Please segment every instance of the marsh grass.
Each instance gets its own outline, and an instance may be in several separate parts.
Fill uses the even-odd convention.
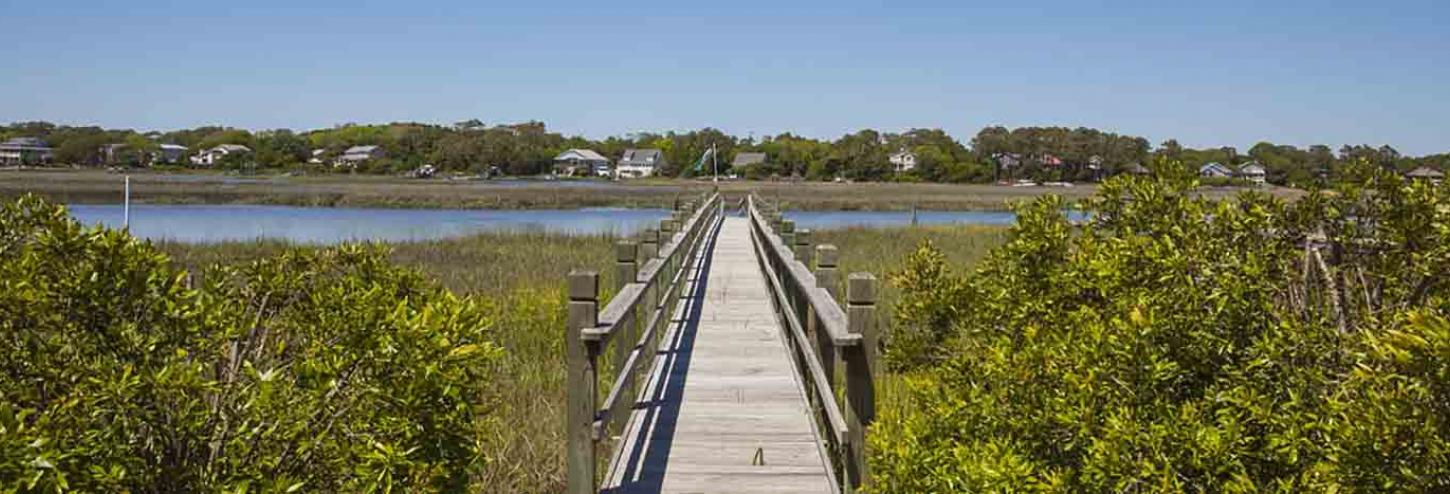
[[[479,418],[488,448],[487,467],[479,483],[497,492],[558,492],[565,488],[563,410],[565,403],[562,340],[565,323],[564,278],[572,268],[598,269],[605,300],[614,285],[612,247],[617,238],[609,235],[570,235],[539,232],[499,232],[461,238],[388,244],[393,261],[418,269],[456,294],[477,296],[486,301],[498,326],[497,343],[506,349],[499,380],[493,387],[499,398],[494,409],[480,410]],[[832,243],[840,248],[842,273],[868,271],[880,277],[879,327],[889,331],[893,306],[900,292],[885,280],[922,241],[930,240],[947,254],[955,266],[967,267],[1004,240],[1006,230],[998,227],[963,226],[932,226],[882,229],[856,228],[815,232],[817,243]],[[158,242],[158,247],[169,254],[177,265],[194,272],[213,264],[239,264],[279,253],[290,248],[317,248],[274,241],[197,244]],[[882,408],[907,406],[905,389],[909,376],[885,373],[877,379]]]
[[[950,265],[965,270],[987,255],[995,247],[1005,242],[1008,230],[1004,227],[975,225],[935,225],[915,227],[880,228],[858,227],[812,232],[816,244],[834,244],[838,249],[842,285],[840,293],[844,293],[845,275],[854,272],[869,272],[878,279],[878,325],[888,337],[892,326],[895,302],[900,298],[900,290],[890,282],[889,275],[902,269],[904,261],[923,241],[930,241],[946,255]]]

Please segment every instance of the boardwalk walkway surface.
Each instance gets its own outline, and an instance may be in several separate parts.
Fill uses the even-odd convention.
[[[663,340],[649,384],[623,430],[617,454],[606,473],[604,491],[618,493],[653,492],[705,493],[710,492],[835,492],[835,484],[799,378],[771,304],[770,295],[753,246],[748,218],[726,217],[704,255],[692,269],[686,304],[682,303],[671,331]]]

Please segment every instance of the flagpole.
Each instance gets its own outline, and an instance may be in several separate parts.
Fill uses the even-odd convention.
[[[712,165],[712,170],[714,175],[713,182],[718,183],[718,169],[716,148],[714,143],[712,143],[711,155]]]

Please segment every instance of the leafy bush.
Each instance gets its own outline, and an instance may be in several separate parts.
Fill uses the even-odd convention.
[[[1316,193],[1290,204],[1252,192],[1224,202],[1194,197],[1192,180],[1114,179],[1083,206],[1094,218],[1078,230],[1063,217],[1061,200],[1047,197],[1021,209],[1011,240],[968,276],[950,275],[927,245],[895,281],[903,287],[901,320],[928,331],[939,344],[892,351],[936,353],[942,362],[906,377],[914,407],[886,409],[870,434],[875,490],[887,492],[1055,491],[1059,492],[1380,491],[1437,491],[1450,489],[1450,322],[1450,195],[1444,187],[1410,184],[1382,171],[1359,167],[1337,190]]]
[[[61,208],[31,197],[0,207],[0,438],[0,490],[117,492],[278,491],[462,490],[484,465],[482,421],[492,400],[488,384],[501,351],[492,341],[486,308],[438,289],[414,272],[388,263],[382,249],[356,246],[314,251],[292,251],[241,266],[212,268],[198,289],[158,251],[123,232],[79,226]]]

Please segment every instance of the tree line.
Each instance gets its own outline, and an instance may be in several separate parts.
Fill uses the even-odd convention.
[[[864,129],[829,141],[786,133],[761,138],[734,136],[712,127],[684,132],[640,133],[596,139],[551,132],[542,121],[489,125],[476,119],[447,125],[407,122],[380,124],[349,124],[307,131],[280,129],[255,131],[221,126],[208,126],[163,132],[26,122],[0,127],[0,138],[41,137],[55,149],[56,162],[74,165],[142,165],[160,143],[185,145],[192,154],[223,144],[241,144],[254,151],[243,160],[229,160],[230,167],[280,169],[306,167],[314,157],[325,164],[316,171],[330,170],[329,163],[351,146],[379,145],[387,157],[368,161],[349,171],[368,173],[402,173],[428,164],[445,173],[486,173],[493,169],[512,175],[533,175],[551,172],[553,158],[566,149],[585,147],[616,160],[627,148],[662,149],[666,162],[659,175],[681,178],[709,172],[709,166],[697,171],[693,165],[713,145],[721,171],[761,180],[774,177],[816,180],[911,181],[981,183],[1005,180],[1091,181],[1131,171],[1156,162],[1176,162],[1192,168],[1214,161],[1234,168],[1256,162],[1266,169],[1269,183],[1303,186],[1329,175],[1348,162],[1367,161],[1401,173],[1423,166],[1442,171],[1450,167],[1450,152],[1411,158],[1389,146],[1343,145],[1336,150],[1327,145],[1300,147],[1261,141],[1244,152],[1232,147],[1191,149],[1171,139],[1154,146],[1145,138],[1078,127],[984,127],[965,144],[940,129],[913,129],[898,133]],[[731,170],[730,161],[739,152],[764,152],[766,162]],[[904,150],[917,158],[914,169],[902,171],[893,166],[888,157]],[[123,152],[106,155],[104,148],[119,143]]]

